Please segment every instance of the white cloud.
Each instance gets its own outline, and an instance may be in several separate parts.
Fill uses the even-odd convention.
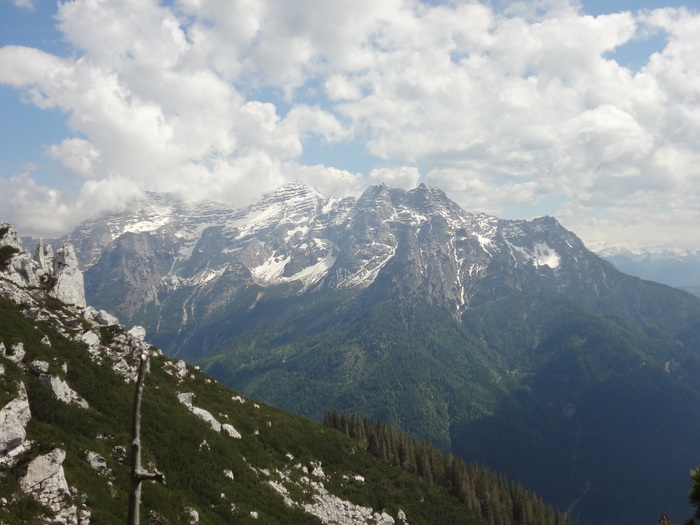
[[[367,186],[365,178],[361,173],[353,173],[346,170],[321,165],[311,166],[306,166],[300,165],[294,162],[290,162],[282,166],[282,173],[286,180],[291,180],[301,182],[316,188],[324,195],[331,197],[339,197],[351,195],[358,195],[365,190]]]
[[[119,177],[110,177],[97,181],[89,181],[84,184],[79,192],[52,188],[37,184],[27,172],[7,178],[0,178],[0,209],[4,210],[3,219],[15,225],[21,225],[20,234],[38,237],[51,237],[66,234],[66,225],[73,225],[102,211],[114,209],[124,202],[141,194],[141,190],[132,182]]]
[[[59,161],[65,169],[70,179],[84,180],[89,179],[95,176],[94,170],[95,164],[98,160],[100,155],[99,151],[89,142],[83,139],[78,138],[64,139],[60,144],[56,144],[49,146],[44,153],[50,158]]]
[[[62,73],[70,66],[65,61],[53,55],[37,49],[21,46],[5,46],[0,49],[0,82],[18,88],[24,88],[41,82],[46,79]]]
[[[389,186],[407,189],[413,189],[419,184],[420,176],[419,170],[415,167],[403,166],[405,167],[390,168],[386,167],[372,170],[368,177],[368,182],[373,185],[378,185],[384,183],[388,184]]]
[[[577,1],[513,2],[500,14],[486,4],[449,2],[437,6],[415,0],[358,1],[328,0],[176,0],[171,6],[152,0],[70,0],[59,4],[57,19],[65,40],[74,46],[74,56],[61,58],[37,49],[15,46],[0,47],[0,82],[21,90],[26,101],[65,112],[74,137],[46,147],[47,156],[60,162],[70,179],[83,185],[78,195],[46,189],[44,197],[57,203],[101,192],[121,180],[128,196],[138,189],[181,191],[185,195],[224,199],[238,205],[287,180],[303,180],[330,195],[354,194],[375,181],[408,188],[422,180],[439,186],[467,209],[497,214],[523,209],[561,215],[576,232],[596,237],[599,227],[626,239],[666,227],[665,212],[700,240],[697,229],[687,218],[700,197],[700,175],[697,150],[700,129],[700,15],[685,9],[664,9],[593,17],[584,15]],[[335,166],[303,166],[304,148],[311,141],[338,144],[363,142],[375,162],[364,175]],[[668,43],[638,71],[631,71],[609,58],[618,47],[658,32],[667,35]],[[31,196],[45,191],[26,176],[15,181]],[[655,202],[677,203],[655,211]]]
[[[31,11],[36,9],[36,7],[33,0],[12,0],[15,6],[24,9],[29,10]]]

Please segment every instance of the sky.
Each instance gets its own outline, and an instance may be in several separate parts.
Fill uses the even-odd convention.
[[[67,233],[88,216],[119,208],[145,191],[172,192],[189,199],[214,199],[240,208],[287,181],[305,182],[327,196],[358,195],[372,183],[410,189],[422,183],[439,188],[466,210],[515,220],[552,215],[594,249],[609,244],[650,248],[700,249],[700,2],[664,0],[352,0],[0,0],[0,220],[12,223],[24,235],[51,237]]]

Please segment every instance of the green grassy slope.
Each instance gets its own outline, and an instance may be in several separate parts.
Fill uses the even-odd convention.
[[[292,415],[248,399],[242,402],[238,395],[189,365],[184,380],[168,373],[174,361],[157,354],[152,357],[143,400],[142,439],[145,465],[165,472],[167,485],[146,482],[143,489],[142,522],[187,523],[186,508],[197,510],[202,524],[247,523],[285,524],[320,523],[318,519],[303,511],[301,504],[314,502],[314,493],[307,478],[323,481],[326,488],[339,498],[397,517],[401,509],[411,524],[458,523],[477,525],[484,523],[478,513],[470,510],[447,490],[376,459],[353,438],[299,416]],[[67,451],[64,467],[68,483],[76,489],[76,502],[91,510],[93,524],[125,523],[127,507],[128,461],[123,452],[129,449],[131,408],[134,386],[113,372],[108,359],[99,364],[89,358],[85,345],[66,338],[46,322],[36,322],[25,317],[15,304],[0,296],[0,340],[7,347],[21,341],[27,353],[19,365],[3,358],[4,373],[0,377],[0,406],[16,396],[20,380],[26,385],[32,414],[26,433],[33,445],[12,469],[0,468],[0,496],[9,502],[0,507],[0,522],[8,525],[41,523],[42,507],[29,496],[20,496],[19,482],[32,458],[58,447]],[[49,362],[49,372],[63,377],[91,406],[86,409],[60,402],[38,378],[27,371],[27,365],[37,359]],[[211,429],[177,400],[177,392],[194,392],[194,405],[210,412],[221,422],[231,423],[242,436],[239,440]],[[109,474],[99,474],[86,463],[86,451],[95,452],[106,458]],[[289,506],[270,484],[270,480],[284,483],[295,505]],[[323,479],[307,473],[320,464],[325,474]],[[102,329],[103,341],[108,341],[115,329]],[[62,308],[54,300],[47,307]],[[41,342],[46,335],[51,346]]]

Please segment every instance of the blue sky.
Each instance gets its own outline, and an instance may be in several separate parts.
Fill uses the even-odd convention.
[[[210,198],[241,206],[290,179],[306,182],[329,196],[356,195],[372,183],[411,188],[422,182],[439,187],[466,209],[514,219],[552,214],[594,248],[607,243],[700,250],[700,14],[693,3],[670,0],[616,1],[535,0],[478,2],[399,0],[299,0],[293,3],[283,0],[175,0],[163,3],[150,0],[0,0],[0,220],[12,222],[22,234],[48,236],[65,233],[87,216],[119,206],[144,191],[171,191],[190,198]]]

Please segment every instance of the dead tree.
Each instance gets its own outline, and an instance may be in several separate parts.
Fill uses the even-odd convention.
[[[132,419],[131,466],[128,525],[139,525],[139,513],[141,490],[141,482],[145,480],[155,480],[164,483],[164,474],[158,471],[150,472],[142,468],[141,461],[141,444],[140,437],[141,415],[141,404],[145,379],[148,367],[148,350],[144,350],[141,355],[135,391]]]

